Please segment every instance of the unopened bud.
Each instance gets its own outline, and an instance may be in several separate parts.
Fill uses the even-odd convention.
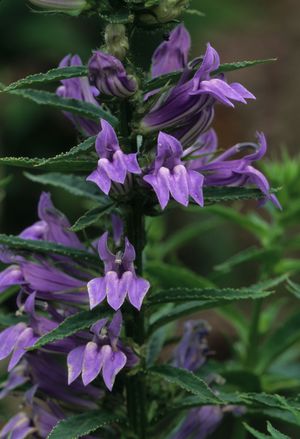
[[[70,15],[79,15],[82,11],[87,5],[86,0],[30,0],[31,3],[41,8],[45,9],[49,11],[58,12],[62,12],[66,13]]]
[[[161,0],[160,4],[155,7],[150,9],[149,12],[144,14],[140,16],[141,21],[147,24],[151,24],[164,23],[172,21],[180,17],[183,12],[189,5],[189,0]]]
[[[113,55],[119,59],[123,59],[124,58],[129,47],[129,43],[126,34],[126,29],[124,25],[120,24],[107,24],[105,31],[105,38],[106,48],[107,52]]]

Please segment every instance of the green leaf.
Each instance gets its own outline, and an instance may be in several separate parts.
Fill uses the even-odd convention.
[[[146,82],[144,89],[145,92],[147,92],[163,87],[167,85],[171,85],[176,84],[179,80],[183,72],[174,72],[172,73],[166,74],[150,80]],[[250,67],[257,65],[262,64],[273,62],[277,60],[276,58],[269,58],[271,59],[257,60],[244,61],[229,63],[221,64],[218,69],[213,72],[212,71],[212,75],[216,75],[222,73],[233,71]],[[196,68],[194,71],[196,72]]]
[[[42,158],[15,157],[14,157],[0,157],[0,165],[5,165],[9,166],[27,168],[31,169],[36,168],[50,171],[52,170],[64,172],[77,172],[75,171],[89,172],[95,168],[96,164],[96,160],[85,159],[75,158],[66,158],[59,160],[53,161]]]
[[[205,201],[206,204],[211,203],[216,203],[229,201],[248,200],[258,200],[263,198],[264,194],[258,189],[253,188],[237,187],[208,187],[203,189]]]
[[[31,89],[19,89],[15,90],[11,90],[10,93],[30,100],[36,103],[41,105],[45,105],[57,108],[61,110],[77,114],[84,117],[97,121],[102,118],[108,121],[111,125],[116,126],[118,121],[115,117],[106,111],[100,106],[97,106],[87,102],[74,99],[62,98],[51,92]]]
[[[103,203],[107,203],[109,197],[103,197],[98,188],[93,184],[88,182],[82,177],[69,174],[51,173],[35,175],[25,172],[24,175],[31,181],[60,188],[68,192],[73,195],[77,196],[91,199]]]
[[[108,202],[107,203],[101,206],[96,207],[89,210],[74,223],[70,229],[71,230],[75,232],[77,232],[97,223],[101,218],[101,217],[110,213],[113,209],[116,203]]]
[[[300,286],[299,284],[295,282],[290,279],[288,279],[287,282],[287,287],[288,291],[294,295],[297,299],[300,299]]]
[[[251,433],[255,438],[260,439],[291,439],[290,437],[280,432],[272,426],[272,425],[268,420],[267,422],[267,429],[270,434],[271,435],[267,435],[256,430],[252,427],[247,424],[248,423],[243,423],[247,431]]]
[[[251,261],[256,260],[260,260],[266,256],[274,250],[270,249],[260,248],[253,246],[241,251],[228,259],[222,263],[215,266],[214,269],[220,271],[224,273],[228,273],[235,267],[240,264]]]
[[[196,301],[176,305],[171,309],[167,309],[165,313],[156,318],[150,318],[150,326],[148,332],[150,335],[159,328],[182,317],[189,315],[202,310],[215,308],[218,307],[218,311],[222,314],[221,307],[235,301],[245,299],[258,299],[272,294],[268,289],[272,288],[277,285],[285,279],[285,275],[259,284],[252,285],[248,288],[244,288],[240,290],[233,290],[234,294],[230,295],[225,299],[224,298],[206,299],[202,297]],[[157,293],[148,299],[151,307],[151,298],[154,297],[155,302],[159,293]],[[247,333],[247,326],[244,330],[245,337]],[[244,325],[247,325],[247,321],[244,319]],[[212,290],[210,289],[204,289],[205,292]],[[221,296],[224,290],[220,289]],[[178,289],[182,291],[186,289]],[[251,297],[248,297],[250,293]],[[181,301],[185,302],[185,300]]]
[[[267,435],[256,430],[252,427],[246,423],[243,423],[244,426],[246,430],[250,433],[257,439],[269,439],[272,437],[268,435]]]
[[[119,422],[119,417],[111,413],[107,413],[101,410],[94,410],[92,411],[88,411],[79,415],[72,416],[61,421],[59,421],[50,433],[47,439],[76,439],[89,434],[100,428],[112,423]]]
[[[81,250],[46,241],[38,240],[22,239],[22,238],[10,235],[0,234],[0,244],[11,249],[16,250],[20,250],[44,254],[48,255],[52,253],[73,258],[81,262],[85,261],[90,262],[98,263],[99,260],[97,256],[91,253]]]
[[[79,312],[65,319],[58,327],[54,329],[50,332],[41,337],[30,350],[38,349],[45,345],[56,341],[61,340],[74,334],[81,330],[89,328],[97,321],[102,318],[107,317],[108,312],[104,312],[97,309],[92,310]]]
[[[212,391],[207,385],[206,383],[191,372],[185,369],[177,368],[167,365],[160,366],[156,366],[149,369],[148,370],[150,373],[160,377],[169,382],[178,386],[192,394],[200,396],[204,403],[210,404],[215,404],[220,403],[220,400]]]
[[[261,346],[260,353],[258,357],[257,368],[258,371],[263,372],[272,364],[274,360],[295,343],[300,342],[300,316],[299,311],[291,316],[284,322],[280,322],[280,326],[269,337]]]
[[[148,275],[157,281],[159,285],[163,288],[176,287],[176,286],[181,287],[198,287],[200,288],[205,287],[209,287],[213,286],[212,282],[205,278],[197,274],[186,268],[165,263],[159,262],[148,262],[145,268]]]
[[[69,67],[58,68],[52,69],[45,73],[33,74],[14,82],[7,86],[4,90],[6,92],[25,86],[29,86],[39,84],[47,84],[56,81],[58,81],[75,77],[82,77],[88,75],[88,68],[85,66],[73,66]]]
[[[267,429],[269,433],[270,433],[272,438],[277,439],[290,439],[289,437],[275,429],[269,421],[267,421]]]
[[[256,60],[242,61],[230,63],[227,63],[221,64],[219,68],[213,72],[211,74],[216,75],[220,73],[224,73],[242,69],[255,66],[262,64],[271,63],[277,61],[277,58],[270,58],[268,59]]]
[[[22,316],[17,316],[12,314],[4,313],[6,314],[0,313],[0,326],[2,327],[6,327],[10,326],[15,325],[23,321],[26,321],[26,317]]]
[[[223,289],[217,288],[206,288],[202,289],[192,288],[171,288],[171,289],[159,291],[148,298],[148,303],[153,304],[167,303],[171,302],[174,303],[191,301],[202,300],[216,300],[229,301],[245,299],[256,299],[268,296],[273,293],[266,291],[261,291],[257,289],[246,288],[238,289],[227,288]]]
[[[150,319],[150,325],[148,330],[148,334],[152,334],[154,332],[159,328],[164,326],[169,323],[176,321],[180,318],[193,314],[196,312],[220,306],[225,303],[223,301],[205,300],[204,301],[190,302],[187,304],[183,304],[174,306],[171,310],[166,311],[163,315],[159,317],[154,319]]]
[[[77,145],[71,148],[69,151],[63,152],[53,157],[43,159],[42,165],[51,162],[49,163],[59,162],[67,158],[68,159],[73,158],[71,159],[77,158],[95,149],[95,146],[96,136],[92,136],[84,140],[84,141]]]

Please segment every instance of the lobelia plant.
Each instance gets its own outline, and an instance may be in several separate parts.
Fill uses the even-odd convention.
[[[245,438],[246,432],[262,434],[241,421],[259,411],[267,418],[299,424],[300,408],[297,399],[272,394],[272,388],[233,388],[225,384],[222,375],[230,377],[226,370],[220,371],[209,357],[212,353],[207,339],[210,329],[204,321],[185,320],[182,338],[176,340],[176,322],[196,311],[212,308],[234,320],[237,311],[228,312],[232,303],[251,299],[258,304],[239,365],[244,368],[246,381],[253,365],[262,373],[266,371],[257,358],[258,316],[262,301],[283,278],[274,278],[281,271],[275,263],[256,285],[236,289],[220,287],[213,279],[204,279],[182,267],[171,266],[163,260],[169,249],[148,239],[148,229],[163,213],[177,205],[202,212],[206,211],[241,218],[235,208],[219,206],[226,201],[256,199],[262,204],[273,204],[272,212],[282,207],[264,174],[252,165],[265,156],[267,145],[264,133],[257,134],[257,143],[239,143],[224,151],[218,149],[217,136],[212,126],[216,104],[232,107],[255,97],[241,83],[229,83],[225,72],[266,62],[261,60],[221,64],[218,52],[208,43],[203,55],[189,61],[191,38],[180,18],[189,5],[187,0],[126,0],[104,1],[30,0],[33,5],[48,11],[99,16],[104,31],[102,47],[92,52],[87,64],[83,64],[78,54],[66,55],[57,67],[46,73],[34,74],[4,87],[3,91],[61,110],[77,131],[81,142],[68,151],[51,158],[1,157],[0,164],[50,171],[45,174],[25,174],[31,180],[63,189],[88,201],[92,207],[71,226],[66,216],[54,207],[49,193],[42,192],[38,206],[38,221],[16,236],[0,235],[1,261],[8,266],[0,273],[1,302],[16,296],[16,314],[0,314],[0,360],[9,358],[8,374],[2,386],[0,398],[16,392],[22,399],[22,407],[1,429],[0,438],[120,438],[203,439],[219,431],[228,438],[223,422],[229,416],[238,427],[230,437]],[[145,69],[137,56],[135,33],[142,32],[147,40],[155,31],[161,36],[168,31],[154,51],[149,69]],[[286,437],[268,422],[268,435],[255,437]],[[35,87],[57,82],[52,92]],[[166,348],[177,342],[170,360]],[[82,231],[82,240],[75,234]]]

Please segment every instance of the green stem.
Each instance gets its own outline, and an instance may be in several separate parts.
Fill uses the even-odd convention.
[[[127,401],[127,411],[130,424],[133,431],[138,439],[146,439],[147,419],[146,387],[145,376],[142,372],[138,372],[135,376],[128,376],[126,385]],[[145,242],[145,235],[144,216],[138,203],[131,205],[128,212],[126,224],[127,232],[127,236],[130,242],[134,245],[136,253],[135,267],[137,275],[142,276],[143,272],[143,250]],[[143,308],[140,312],[130,307],[128,310],[128,317],[125,326],[127,336],[132,338],[141,349],[145,341],[145,322]],[[145,365],[141,364],[142,368]]]

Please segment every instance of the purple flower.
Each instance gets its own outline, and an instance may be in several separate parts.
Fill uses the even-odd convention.
[[[8,371],[11,371],[19,362],[26,352],[26,349],[34,345],[40,336],[54,329],[58,324],[44,317],[36,315],[34,310],[35,294],[31,294],[25,302],[24,307],[25,312],[30,316],[30,323],[29,325],[23,322],[18,323],[15,325],[7,328],[0,333],[0,360],[2,360],[10,355],[11,357],[8,367]]]
[[[223,75],[219,75],[211,78],[211,74],[220,66],[219,54],[208,44],[207,49],[202,61],[197,59],[190,63],[184,71],[177,85],[169,91],[163,93],[142,121],[142,127],[145,132],[154,131],[163,129],[168,130],[173,130],[175,136],[184,141],[184,146],[189,146],[202,133],[208,129],[213,117],[213,110],[214,106],[217,101],[232,107],[234,106],[233,101],[246,103],[246,99],[254,99],[255,97],[239,83],[228,84],[225,80]],[[169,53],[172,53],[174,47],[174,43],[168,46]],[[194,69],[200,62],[200,65],[194,74]]]
[[[153,78],[175,71],[182,70],[186,67],[188,60],[188,56],[191,45],[191,39],[189,34],[184,25],[180,24],[170,33],[168,39],[158,46],[153,55],[152,60],[152,68],[151,72]]]
[[[187,206],[189,202],[189,197],[192,197],[196,203],[203,207],[203,195],[202,191],[203,177],[199,172],[187,168],[182,160],[183,152],[182,146],[178,140],[170,135],[160,132],[158,138],[157,155],[151,169],[146,174],[143,179],[152,186],[157,196],[162,209],[164,209],[169,202],[170,194],[179,203]]]
[[[198,140],[198,142],[188,153],[192,151],[192,155],[200,156],[200,158],[193,160],[189,160],[187,165],[189,169],[196,170],[204,175],[204,186],[244,186],[255,185],[265,196],[263,202],[270,200],[276,207],[281,208],[280,204],[277,198],[274,194],[270,194],[270,186],[265,176],[259,171],[252,166],[252,162],[260,160],[265,155],[267,148],[266,138],[263,133],[257,133],[258,145],[251,143],[242,143],[235,145],[215,158],[213,154],[217,147],[217,138],[206,135],[204,138]],[[250,147],[254,148],[256,151],[241,158],[234,158]],[[201,153],[204,156],[201,158]]]
[[[223,418],[223,413],[222,409],[218,406],[203,406],[203,407],[190,410],[187,416],[177,432],[171,439],[193,439],[191,438],[203,439],[207,438],[210,434],[214,432],[222,420]]]
[[[118,310],[122,306],[127,296],[130,303],[140,311],[144,297],[151,286],[148,281],[136,275],[134,267],[135,253],[134,247],[130,243],[125,237],[125,249],[123,254],[119,252],[115,255],[109,251],[107,244],[108,234],[106,231],[99,240],[98,248],[100,259],[104,262],[105,272],[104,277],[92,279],[87,285],[91,309],[101,303],[106,297],[108,303],[114,310]]]
[[[96,141],[96,150],[99,157],[97,169],[90,174],[87,178],[88,181],[92,181],[107,195],[110,191],[112,182],[124,184],[128,173],[136,174],[140,174],[141,170],[137,160],[137,153],[127,154],[123,153],[120,147],[116,133],[110,124],[106,121],[102,119],[101,122],[102,129],[98,135]]]
[[[34,427],[30,425],[31,423],[30,419],[25,412],[20,412],[9,420],[4,426],[0,432],[0,439],[9,439],[7,438],[16,439],[24,439],[35,431]]]
[[[73,383],[81,373],[84,386],[90,384],[101,372],[106,387],[111,391],[113,387],[116,375],[123,369],[127,362],[127,357],[123,350],[119,340],[122,324],[122,316],[119,310],[114,316],[110,324],[107,326],[107,319],[100,320],[92,326],[91,331],[93,334],[93,340],[84,345],[78,346],[69,353],[67,361],[68,363],[69,384]]]
[[[111,55],[100,51],[94,51],[92,56],[89,61],[88,65],[90,74],[89,73],[90,82],[97,87],[98,90],[102,93],[110,96],[114,96],[122,98],[127,98],[136,92],[137,88],[137,83],[135,79],[127,74],[122,63],[118,59]]]
[[[208,326],[205,322],[201,321],[186,321],[184,325],[184,333],[182,338],[178,345],[174,354],[174,360],[173,362],[175,367],[183,368],[191,371],[195,371],[204,364],[206,360],[208,352],[207,336],[209,332]]]
[[[61,80],[62,84],[56,91],[57,95],[64,98],[68,98],[86,102],[98,106],[99,105],[95,98],[99,95],[98,89],[90,85],[87,77],[78,77],[76,78],[72,78]],[[83,117],[67,112],[63,112],[79,130],[82,130],[85,135],[90,136],[96,135],[99,131],[99,125],[95,122]],[[59,67],[78,66],[82,66],[82,61],[78,55],[70,56],[72,55],[68,55],[60,62]]]

